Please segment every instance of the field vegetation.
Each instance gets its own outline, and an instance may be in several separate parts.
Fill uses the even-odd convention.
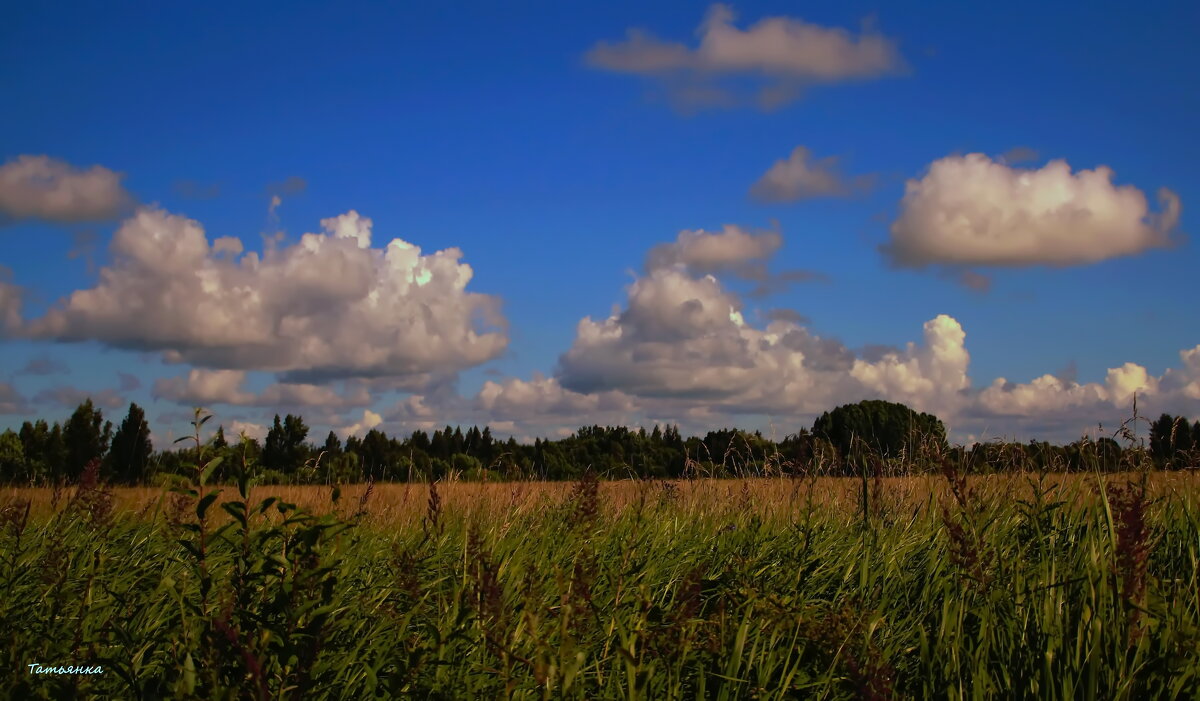
[[[190,473],[172,489],[108,487],[97,459],[87,463],[76,486],[7,488],[0,509],[0,682],[12,698],[559,698],[1194,698],[1200,695],[1200,479],[1190,471],[1158,471],[1150,453],[1126,449],[1118,469],[1053,472],[1016,461],[1005,474],[977,474],[930,442],[907,458],[910,476],[888,476],[906,465],[869,451],[858,453],[857,476],[833,476],[790,464],[771,477],[601,480],[589,470],[572,482],[491,481],[307,486],[253,486],[254,465],[227,462],[200,439],[198,415]],[[28,665],[101,667],[97,674],[37,675]],[[230,482],[211,483],[222,470]]]

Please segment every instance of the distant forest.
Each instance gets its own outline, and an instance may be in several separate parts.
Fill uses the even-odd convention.
[[[968,472],[1120,470],[1145,468],[1180,469],[1200,465],[1200,423],[1164,414],[1139,435],[1136,423],[1127,422],[1112,437],[1086,438],[1067,444],[990,442],[965,446],[949,445],[942,420],[899,404],[876,400],[841,406],[818,417],[814,424],[776,442],[758,432],[724,429],[684,438],[675,425],[641,428],[584,426],[565,438],[524,444],[496,437],[488,427],[451,427],[399,437],[374,429],[343,441],[331,430],[321,443],[314,442],[301,415],[276,416],[264,440],[227,435],[221,426],[206,440],[199,440],[200,425],[207,420],[197,409],[196,437],[180,439],[169,448],[155,451],[143,409],[134,403],[116,428],[88,398],[62,423],[24,422],[19,430],[0,433],[0,483],[15,485],[51,485],[78,481],[90,461],[98,460],[100,478],[109,483],[170,485],[196,469],[196,464],[222,458],[210,481],[229,481],[243,474],[258,484],[313,484],[380,481],[575,479],[589,471],[605,479],[723,477],[778,475],[900,475],[930,471],[948,463]]]

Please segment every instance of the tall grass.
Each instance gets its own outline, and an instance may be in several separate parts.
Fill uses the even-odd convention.
[[[202,455],[192,485],[173,494],[112,491],[92,481],[65,495],[8,492],[0,511],[0,687],[9,698],[54,698],[100,695],[122,698],[804,698],[1196,698],[1200,692],[1200,527],[1196,478],[1181,474],[961,476],[849,480],[787,478],[712,481],[537,484],[365,485],[337,488],[212,489],[204,486]],[[35,675],[30,664],[102,666],[102,675]]]

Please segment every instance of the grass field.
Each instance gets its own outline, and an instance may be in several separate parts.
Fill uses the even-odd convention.
[[[15,489],[0,490],[0,679],[9,698],[55,698],[102,695],[118,698],[991,698],[1194,698],[1200,695],[1200,478],[1185,472],[1146,475],[1002,475],[964,479],[955,475],[885,479],[788,479],[407,485],[259,488],[243,496],[234,487],[188,494],[91,486],[62,491]],[[94,674],[37,674],[30,665],[102,667]]]

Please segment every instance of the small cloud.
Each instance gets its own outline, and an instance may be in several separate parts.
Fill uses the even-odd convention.
[[[31,408],[26,398],[12,385],[8,383],[0,382],[0,415],[16,415],[29,414]]]
[[[782,246],[782,238],[778,231],[766,231],[755,233],[734,225],[726,225],[721,232],[710,232],[702,229],[681,231],[674,242],[656,246],[650,250],[646,260],[647,271],[669,268],[676,265],[683,265],[696,272],[716,272],[740,269],[747,270],[746,263],[769,258]]]
[[[192,200],[205,200],[217,198],[221,192],[221,183],[202,184],[197,181],[188,179],[175,181],[172,188],[179,197]]]
[[[304,192],[307,188],[307,182],[304,178],[297,176],[291,176],[283,181],[267,184],[266,191],[269,196],[268,219],[273,224],[278,224],[277,212],[283,201],[283,196],[291,196]]]
[[[794,284],[809,283],[809,282],[828,283],[831,279],[823,272],[800,269],[793,269],[779,272],[759,281],[759,285],[747,293],[749,297],[758,299],[785,291]]]
[[[813,160],[809,149],[803,146],[797,146],[788,158],[777,160],[760,179],[751,186],[749,193],[752,198],[762,202],[791,202],[822,197],[841,197],[856,191],[869,189],[874,179],[870,176],[861,176],[847,180],[837,173],[837,156]]]
[[[27,363],[17,374],[22,375],[28,375],[45,376],[55,374],[69,374],[69,369],[62,361],[47,354],[41,354],[30,359]]]
[[[138,390],[143,385],[139,378],[131,374],[123,372],[118,372],[119,386],[119,390],[123,392],[130,392]]]
[[[780,308],[769,309],[765,314],[765,318],[769,321],[783,321],[799,325],[810,323],[810,318],[792,309]]]
[[[60,223],[75,223],[87,221],[107,221],[115,219],[133,204],[133,198],[122,186],[123,175],[98,165],[86,169],[78,168],[64,161],[41,155],[21,155],[0,166],[0,218],[23,219],[37,219]]]
[[[41,391],[34,396],[34,402],[38,404],[47,404],[69,409],[73,409],[86,400],[91,399],[94,405],[101,408],[113,410],[118,409],[125,405],[124,397],[115,389],[93,390],[85,390],[67,386],[59,386]]]
[[[11,270],[4,265],[0,265],[0,338],[18,333],[22,330],[23,324],[21,313],[21,307],[23,299],[24,291],[21,287],[11,282],[12,276]]]
[[[1055,377],[1061,382],[1065,384],[1069,384],[1077,382],[1078,376],[1078,370],[1077,363],[1074,359],[1070,359],[1062,369],[1055,373]]]
[[[84,258],[89,275],[95,272],[95,263],[94,254],[100,239],[99,235],[95,231],[88,229],[72,231],[72,247],[67,254],[68,259]]]
[[[990,292],[992,281],[991,277],[974,271],[966,270],[957,275],[955,279],[957,283],[975,292],[982,293]]]
[[[382,423],[382,418],[380,414],[374,412],[369,409],[365,409],[361,419],[347,426],[336,429],[336,432],[344,438],[349,436],[356,435],[374,428]]]
[[[266,190],[269,195],[285,196],[290,196],[299,194],[305,191],[308,186],[307,180],[299,176],[293,175],[280,182],[274,182],[267,185]]]
[[[243,434],[252,439],[257,440],[263,440],[266,436],[268,431],[265,425],[237,420],[235,420],[230,423],[229,431],[226,438],[239,437]]]
[[[1011,165],[1035,161],[1039,160],[1039,151],[1026,146],[1017,146],[1000,155],[1000,161],[1006,164]]]
[[[736,104],[754,104],[767,111],[800,98],[806,85],[874,78],[903,71],[906,66],[893,41],[876,32],[867,22],[858,36],[838,27],[826,27],[790,17],[768,17],[743,30],[734,25],[734,13],[728,5],[713,3],[697,32],[701,40],[694,49],[682,43],[659,40],[644,29],[629,29],[623,41],[598,43],[584,56],[588,64],[597,69],[643,76],[662,84],[676,107],[730,106]],[[757,85],[749,99],[739,95],[738,79]]]

